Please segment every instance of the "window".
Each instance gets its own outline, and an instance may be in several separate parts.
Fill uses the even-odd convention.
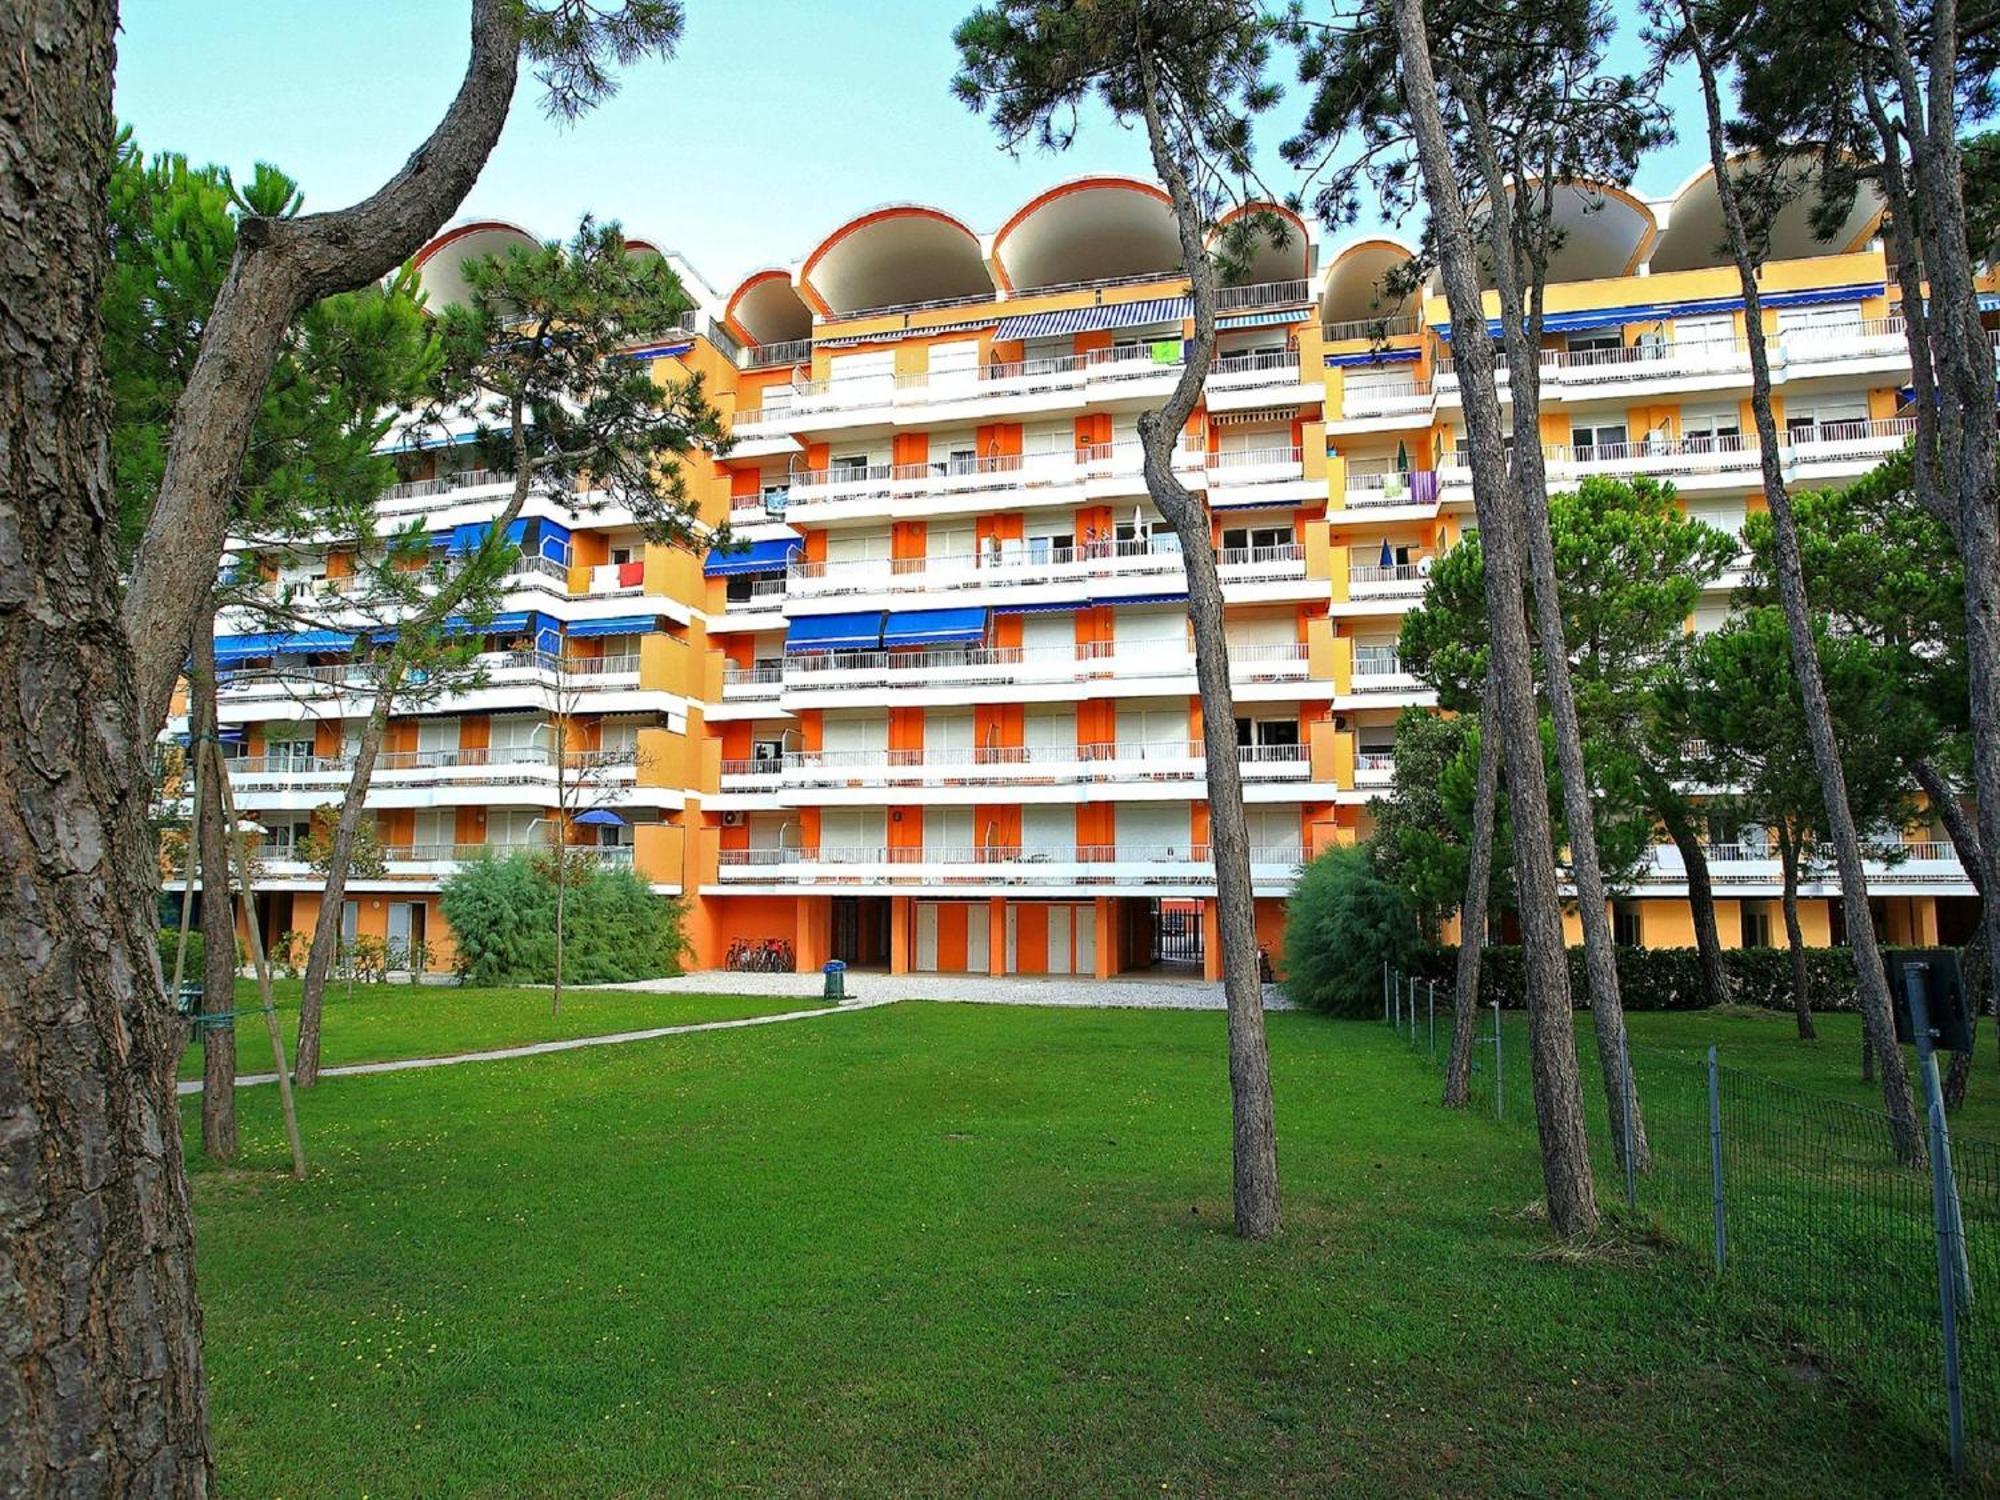
[[[866,479],[869,466],[868,455],[849,455],[833,456],[829,462],[829,478],[834,482]]]
[[[1588,459],[1599,449],[1608,449],[1615,453],[1628,442],[1627,427],[1622,423],[1574,424],[1572,428],[1572,442],[1577,458]]]
[[[1295,719],[1264,719],[1238,718],[1236,722],[1238,743],[1242,747],[1271,748],[1285,748],[1296,747],[1300,744],[1299,725]]]
[[[1741,927],[1740,932],[1740,945],[1747,948],[1767,948],[1772,946],[1771,935],[1771,923],[1767,903],[1746,901],[1740,904]]]
[[[611,547],[609,555],[609,562],[614,565],[625,565],[634,561],[632,549],[628,547]]]
[[[1860,436],[1868,419],[1867,405],[1864,401],[1830,401],[1816,405],[1787,406],[1786,435],[1796,438],[1835,440]]]
[[[1612,917],[1614,943],[1619,946],[1638,947],[1643,944],[1643,926],[1639,907],[1632,903],[1614,903]]]
[[[1620,349],[1624,347],[1622,332],[1617,328],[1607,328],[1571,333],[1565,341],[1569,353],[1586,353]]]
[[[1288,526],[1240,527],[1226,529],[1223,533],[1223,548],[1225,552],[1249,549],[1262,550],[1291,546],[1294,541],[1293,529]]]
[[[1682,439],[1695,451],[1727,450],[1737,446],[1741,437],[1741,422],[1739,409],[1731,407],[1685,410],[1681,416]]]

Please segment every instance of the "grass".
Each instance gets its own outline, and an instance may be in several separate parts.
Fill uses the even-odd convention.
[[[1270,1021],[1288,1221],[1277,1241],[1248,1246],[1229,1234],[1224,1018],[1204,1013],[1066,1011],[911,1003],[806,1022],[461,1068],[339,1081],[300,1100],[313,1176],[289,1181],[270,1090],[244,1093],[245,1157],[217,1170],[190,1148],[220,1487],[223,1494],[516,1495],[1907,1495],[1938,1492],[1937,1453],[1713,1289],[1693,1258],[1639,1235],[1607,1236],[1597,1253],[1554,1257],[1530,1205],[1538,1178],[1531,1134],[1434,1107],[1430,1081],[1386,1028],[1291,1014]]]
[[[552,1017],[547,988],[489,988],[396,984],[347,985],[344,981],[329,985],[322,1016],[322,1063],[326,1066],[454,1054],[515,1045],[814,1008],[822,1003],[803,980],[801,998],[565,989],[561,1013]],[[243,1073],[271,1072],[272,1059],[255,981],[240,980],[236,1000],[236,1026],[239,1068]],[[275,979],[273,989],[288,1054],[295,1046],[301,982]],[[180,1064],[182,1078],[201,1077],[201,1046],[193,1040]]]

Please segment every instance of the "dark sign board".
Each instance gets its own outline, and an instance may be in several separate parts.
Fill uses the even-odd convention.
[[[1958,953],[1950,949],[1894,950],[1885,955],[1897,1038],[1899,1043],[1912,1044],[1915,1038],[1910,999],[1913,989],[1920,987],[1934,1047],[1948,1052],[1972,1052],[1973,1041]]]

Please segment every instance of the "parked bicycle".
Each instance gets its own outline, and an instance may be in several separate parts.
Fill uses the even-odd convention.
[[[725,960],[728,970],[743,972],[788,973],[794,971],[794,951],[789,941],[775,938],[758,941],[740,937],[732,943]]]

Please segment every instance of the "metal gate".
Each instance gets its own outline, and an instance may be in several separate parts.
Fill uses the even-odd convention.
[[[1201,968],[1203,963],[1203,923],[1200,903],[1193,900],[1156,899],[1153,903],[1154,964],[1160,966]]]

